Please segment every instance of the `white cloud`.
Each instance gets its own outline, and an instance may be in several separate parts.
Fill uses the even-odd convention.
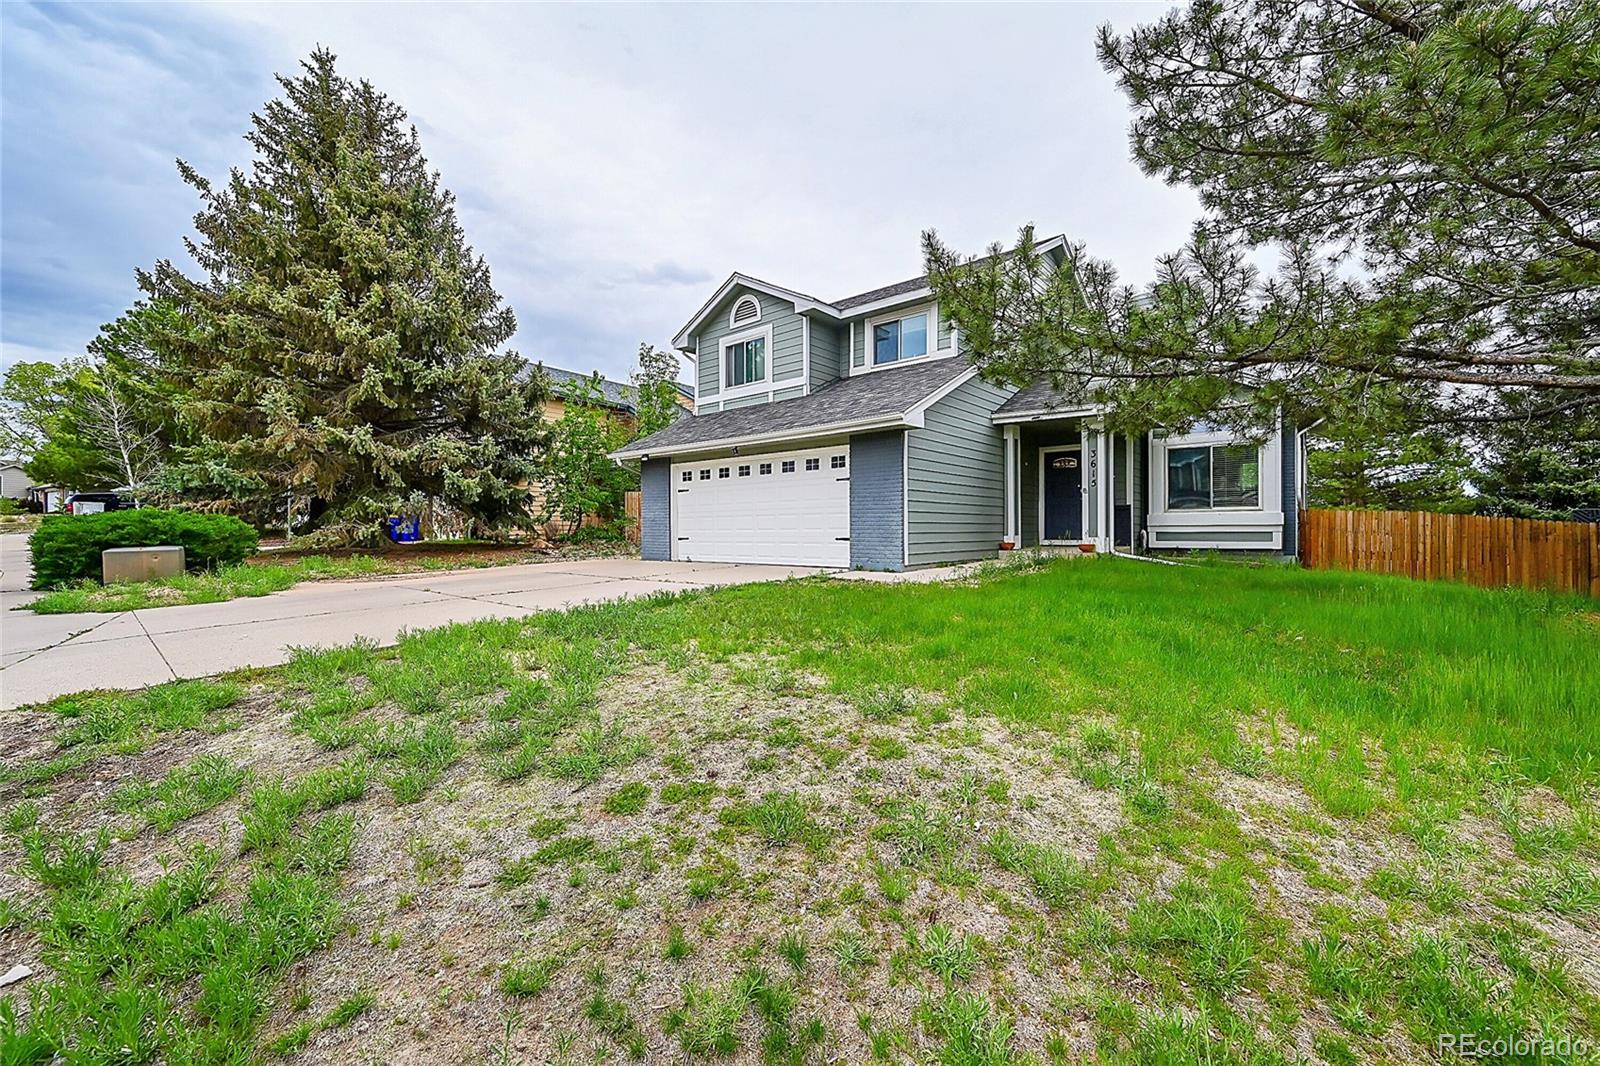
[[[727,272],[741,270],[825,297],[837,297],[920,273],[919,233],[928,226],[973,252],[1031,220],[1045,232],[1067,232],[1138,279],[1148,278],[1155,255],[1180,245],[1198,208],[1192,194],[1143,177],[1126,156],[1126,104],[1093,56],[1093,27],[1109,17],[1123,24],[1159,15],[1158,7],[665,5],[633,6],[228,5],[210,8],[147,9],[150,18],[180,18],[196,37],[249,43],[247,84],[268,96],[267,72],[288,70],[319,42],[337,51],[346,74],[367,77],[410,111],[430,158],[456,193],[469,238],[491,263],[497,286],[519,314],[518,349],[553,364],[624,374],[641,339],[663,344]],[[239,109],[240,74],[230,75],[225,111],[204,96],[204,77],[221,77],[217,62],[203,62],[185,85],[162,79],[120,109],[132,130],[162,125],[158,112],[175,106],[182,120],[162,132],[160,151],[141,152],[135,131],[120,165],[135,198],[154,183],[176,204],[193,205],[172,174],[168,152],[220,166],[235,153],[254,100]],[[56,68],[84,99],[111,95],[138,71],[85,72],[70,53]],[[165,69],[167,57],[94,40],[92,27],[72,43],[86,55],[127,52]],[[136,263],[171,252],[172,234],[148,235]],[[71,218],[54,242],[72,247]]]

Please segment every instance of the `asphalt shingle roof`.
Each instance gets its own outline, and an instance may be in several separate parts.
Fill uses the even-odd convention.
[[[600,389],[602,400],[607,405],[630,412],[636,410],[637,400],[636,393],[632,386],[607,379],[600,378]],[[557,395],[566,395],[578,384],[591,379],[593,375],[541,365],[552,384],[553,390]]]
[[[833,306],[841,311],[857,306],[867,304],[890,297],[920,290],[927,287],[927,275],[885,286],[852,296],[833,301]]]
[[[1085,406],[1083,401],[1070,398],[1055,387],[1047,377],[1040,377],[1018,391],[996,410],[996,415]]]
[[[625,448],[628,455],[691,445],[717,446],[718,442],[871,420],[905,413],[970,368],[965,359],[950,357],[835,380],[800,398],[679,418],[675,423]]]

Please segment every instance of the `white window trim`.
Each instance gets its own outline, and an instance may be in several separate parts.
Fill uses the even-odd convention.
[[[773,331],[771,324],[726,335],[718,341],[718,372],[719,388],[717,398],[719,402],[732,398],[768,392],[772,388],[774,364]],[[730,386],[727,380],[727,349],[736,344],[756,338],[765,339],[765,377],[757,381],[738,386]]]
[[[955,344],[948,349],[939,349],[938,344],[939,321],[937,303],[927,303],[897,309],[867,318],[862,324],[863,350],[863,365],[859,367],[851,366],[850,375],[886,370],[908,365],[918,365],[932,360],[952,357],[955,353]],[[873,364],[872,340],[873,330],[876,325],[915,316],[924,313],[928,315],[928,350],[926,354],[882,364]],[[853,349],[846,362],[853,363]]]
[[[751,294],[745,294],[735,301],[729,312],[729,329],[741,329],[758,324],[762,318],[762,307],[759,299]],[[737,320],[738,309],[747,302],[754,304],[756,311],[755,317],[743,322]]]
[[[1208,431],[1158,438],[1152,435],[1149,442],[1149,484],[1147,488],[1150,504],[1147,526],[1151,529],[1193,530],[1195,539],[1181,544],[1168,540],[1161,546],[1210,547],[1239,547],[1239,544],[1206,542],[1206,533],[1210,531],[1238,531],[1274,527],[1280,538],[1283,524],[1281,470],[1281,431],[1275,430],[1268,439],[1258,445],[1261,474],[1259,503],[1257,507],[1167,510],[1167,450],[1179,447],[1248,445],[1252,442],[1225,431]],[[1278,547],[1276,537],[1271,547]]]

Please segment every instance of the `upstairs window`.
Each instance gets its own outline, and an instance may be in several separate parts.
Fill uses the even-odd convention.
[[[923,356],[928,353],[929,314],[924,311],[894,320],[875,322],[872,328],[873,360],[874,365],[882,365]]]
[[[1205,445],[1167,448],[1167,506],[1169,510],[1254,509],[1260,508],[1260,449],[1250,445]]]
[[[745,295],[739,299],[731,309],[729,323],[731,328],[753,323],[759,321],[761,312],[758,300],[752,295]]]
[[[728,388],[763,382],[767,376],[767,367],[766,337],[758,336],[727,344],[724,349],[725,369],[725,380]]]

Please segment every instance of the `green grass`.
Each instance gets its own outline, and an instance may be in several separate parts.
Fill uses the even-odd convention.
[[[1592,704],[1600,685],[1600,628],[1592,601],[1546,594],[1273,566],[1252,568],[1225,563],[1168,568],[1105,558],[1057,565],[965,586],[911,585],[898,588],[890,611],[879,588],[847,581],[750,586],[671,604],[606,605],[592,609],[593,625],[612,618],[658,646],[694,639],[705,654],[719,658],[759,647],[785,657],[791,670],[823,674],[840,694],[879,693],[863,701],[877,715],[885,701],[897,709],[903,700],[881,694],[917,690],[947,693],[972,710],[1047,728],[1069,727],[1084,714],[1111,714],[1139,731],[1149,771],[1164,781],[1203,757],[1239,761],[1239,723],[1270,731],[1274,723],[1317,736],[1325,756],[1295,770],[1344,810],[1371,809],[1365,798],[1347,799],[1340,790],[1375,770],[1402,771],[1399,788],[1460,773],[1447,760],[1462,754],[1479,776],[1498,763],[1541,783],[1596,776],[1600,723]],[[1375,766],[1347,753],[1366,742],[1391,766]]]
[[[247,690],[231,682],[190,682],[55,701],[58,748],[4,769],[3,838],[31,895],[0,907],[0,927],[36,937],[51,976],[26,1022],[0,1009],[0,1041],[42,1061],[220,1061],[261,1048],[286,1057],[373,1004],[354,996],[322,1018],[259,1033],[290,967],[345,930],[337,902],[369,813],[434,814],[404,806],[441,794],[463,838],[412,845],[419,888],[399,908],[425,907],[459,882],[469,832],[498,833],[507,816],[467,810],[475,793],[564,797],[517,815],[487,891],[504,900],[526,940],[437,983],[496,999],[496,1009],[546,1011],[607,1061],[657,1051],[797,1064],[834,1051],[816,999],[846,988],[874,1060],[991,1064],[1067,1060],[1074,1031],[1106,1062],[1353,1062],[1432,1051],[1434,1034],[1596,1033],[1600,996],[1552,943],[1548,928],[1590,930],[1600,905],[1599,765],[1600,626],[1588,601],[1363,576],[1214,564],[1178,568],[1089,560],[986,575],[976,584],[893,587],[812,580],[649,599],[408,635],[397,647],[308,651],[252,680],[251,707],[275,707],[321,768],[289,778],[249,776],[230,757],[147,751],[168,761],[108,798],[148,840],[207,810],[232,820],[225,855],[195,847],[150,881],[116,865],[123,819],[96,833],[65,833],[57,777],[90,775],[170,734],[230,729]],[[631,671],[663,692],[656,716],[634,719],[607,682]],[[638,925],[655,966],[617,954],[617,930]],[[1357,871],[1334,861],[1376,839],[1388,849]],[[400,926],[387,917],[358,934],[398,948]],[[709,711],[697,734],[673,729],[702,693]],[[665,995],[642,996],[646,969],[671,974]],[[1050,989],[1049,1000],[1015,994],[1028,980]],[[746,746],[725,764],[717,743]],[[557,978],[568,961],[592,976]]]
[[[486,541],[429,541],[413,554],[404,549],[377,554],[316,555],[275,558],[268,556],[216,570],[145,582],[102,584],[91,579],[50,591],[25,605],[27,609],[41,614],[118,612],[181,605],[220,602],[240,598],[267,596],[306,581],[350,579],[378,575],[489,567],[542,561],[543,555],[517,551],[472,551],[488,546]],[[425,549],[460,547],[463,552],[430,556]]]

